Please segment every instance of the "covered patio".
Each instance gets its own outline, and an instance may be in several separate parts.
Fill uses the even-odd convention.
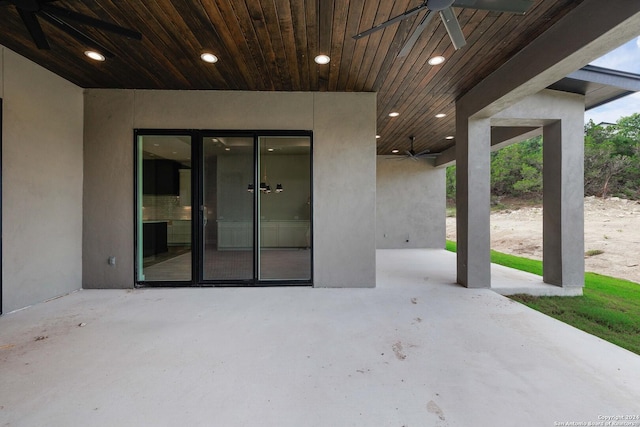
[[[534,279],[528,274],[493,267],[493,289],[467,289],[455,283],[456,259],[453,253],[432,249],[377,250],[377,287],[364,289],[256,288],[199,289],[83,290],[0,317],[0,418],[2,425],[21,426],[46,425],[112,425],[339,426],[498,426],[503,425],[550,426],[565,422],[599,422],[610,416],[637,415],[640,398],[640,359],[637,355],[527,308],[496,293],[497,284],[530,286]]]

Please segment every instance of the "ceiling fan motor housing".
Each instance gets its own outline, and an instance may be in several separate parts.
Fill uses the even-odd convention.
[[[428,9],[432,11],[440,11],[452,6],[454,2],[454,0],[427,0],[426,3]]]

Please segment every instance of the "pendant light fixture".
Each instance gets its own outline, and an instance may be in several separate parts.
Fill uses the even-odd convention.
[[[264,194],[269,194],[273,192],[269,184],[267,174],[267,166],[265,160],[264,169],[264,180],[260,182],[259,191]],[[284,190],[282,183],[276,183],[275,193],[282,193]],[[249,183],[246,190],[250,193],[254,193],[254,185]],[[272,152],[274,149],[268,149],[264,152]],[[264,146],[266,149],[266,142]]]

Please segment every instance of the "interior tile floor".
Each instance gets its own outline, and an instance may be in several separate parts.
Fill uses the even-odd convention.
[[[377,288],[362,289],[264,288],[199,288],[124,290],[85,290],[0,317],[0,426],[281,426],[553,426],[560,422],[595,423],[608,416],[640,414],[640,356],[634,354],[532,310],[487,289],[466,289],[455,284],[455,255],[439,250],[377,251]]]
[[[311,276],[311,250],[300,248],[291,248],[289,249],[264,249],[260,251],[260,280],[309,280]],[[244,280],[253,278],[253,251],[239,250],[218,251],[213,247],[207,247],[204,254],[204,280]],[[191,280],[191,251],[184,253],[179,253],[172,257],[162,258],[160,262],[144,266],[145,281],[186,281]]]

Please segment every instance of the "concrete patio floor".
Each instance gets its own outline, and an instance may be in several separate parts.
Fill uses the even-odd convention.
[[[378,288],[370,289],[257,288],[108,290],[85,290],[0,317],[0,426],[471,426],[554,426],[561,422],[598,422],[609,416],[640,415],[640,357],[527,308],[492,291],[468,289],[455,285],[455,255],[435,250],[378,250]]]

